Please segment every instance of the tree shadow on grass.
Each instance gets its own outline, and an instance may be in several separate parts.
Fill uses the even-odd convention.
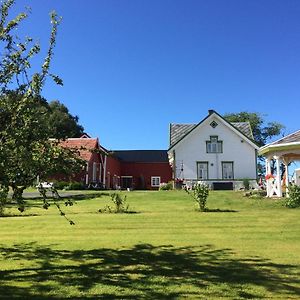
[[[204,212],[219,212],[217,213],[222,212],[238,212],[237,210],[225,209],[214,209],[206,208]]]
[[[59,193],[60,198],[57,198],[63,200],[68,200],[68,199],[76,201],[93,199],[97,198],[106,197],[110,196],[110,194],[106,192],[84,193],[86,192],[79,193],[73,194],[71,191],[70,194],[67,192],[63,194],[61,193]],[[28,193],[26,196],[26,193],[24,199],[26,200],[42,200],[43,198],[40,194],[36,193]],[[55,199],[52,195],[52,194],[48,192],[47,194],[47,198],[49,201],[53,199]]]
[[[140,244],[128,249],[102,249],[69,251],[65,250],[55,250],[49,247],[32,244],[18,244],[11,247],[0,247],[0,260],[15,262],[16,266],[12,269],[1,269],[0,274],[0,299],[64,299],[68,298],[77,299],[169,299],[202,297],[203,298],[213,298],[224,297],[237,299],[263,298],[266,293],[276,298],[278,294],[284,298],[299,298],[300,294],[299,266],[272,263],[272,261],[258,257],[238,259],[230,249],[216,249],[210,245],[204,245],[196,247],[175,247],[171,245],[155,246],[148,244]]]

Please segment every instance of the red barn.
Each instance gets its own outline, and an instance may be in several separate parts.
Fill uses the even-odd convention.
[[[111,189],[158,189],[161,183],[168,183],[172,178],[172,171],[169,163],[167,150],[130,150],[108,151],[99,144],[98,138],[92,138],[85,135],[80,138],[70,138],[61,142],[61,146],[78,150],[80,157],[86,161],[86,167],[79,173],[73,175],[72,180],[82,183],[87,186],[89,185]],[[55,179],[65,179],[56,175]]]
[[[104,148],[100,146],[98,138],[91,138],[84,134],[81,138],[70,138],[66,140],[61,142],[62,147],[72,148],[78,150],[80,157],[86,161],[86,167],[79,173],[74,175],[72,179],[73,181],[81,182],[86,185],[92,184],[101,187],[105,186],[106,170],[106,158],[108,153]]]

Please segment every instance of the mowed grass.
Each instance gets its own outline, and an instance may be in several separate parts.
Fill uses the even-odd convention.
[[[39,299],[220,299],[300,299],[300,209],[288,209],[282,206],[282,201],[269,199],[253,200],[242,197],[241,193],[228,191],[220,192],[211,192],[207,203],[210,212],[201,213],[189,195],[182,191],[142,192],[120,193],[127,196],[130,214],[118,214],[98,213],[99,209],[111,204],[106,192],[98,196],[90,193],[90,199],[79,199],[74,206],[64,208],[65,213],[77,224],[71,227],[52,205],[47,211],[36,206],[36,199],[22,216],[14,208],[9,211],[14,217],[0,218],[0,298]]]

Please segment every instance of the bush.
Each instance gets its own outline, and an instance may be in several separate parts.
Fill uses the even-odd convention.
[[[300,207],[300,186],[294,185],[290,185],[288,189],[289,193],[289,198],[286,198],[285,205],[286,207],[293,208]]]
[[[56,181],[58,182],[54,182],[54,188],[58,190],[62,190],[69,185],[69,182],[63,181]]]
[[[166,183],[162,183],[159,188],[159,190],[172,190],[173,188],[173,182],[169,181],[171,182]]]
[[[80,182],[71,182],[71,184],[70,182],[66,188],[65,186],[65,189],[70,190],[82,190],[84,189],[84,185]]]
[[[192,191],[190,191],[186,190],[186,192],[190,194],[195,200],[198,203],[200,211],[204,212],[205,210],[206,212],[206,203],[209,193],[209,188],[207,184],[203,183],[199,183],[194,186]]]
[[[244,188],[245,190],[249,190],[250,188],[250,180],[248,178],[244,178],[243,181]]]
[[[128,213],[129,206],[127,203],[126,194],[123,199],[119,193],[112,193],[111,195],[110,193],[111,201],[112,201],[114,205],[114,209],[112,208],[108,205],[103,209],[99,209],[99,212],[102,213],[106,212],[111,213]]]

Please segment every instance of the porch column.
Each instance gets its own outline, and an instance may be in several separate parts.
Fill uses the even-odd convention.
[[[286,175],[285,179],[286,193],[286,197],[289,197],[288,188],[289,190],[289,176],[288,174],[289,170],[288,166],[290,161],[288,161],[290,160],[285,158],[284,157],[283,162],[285,166],[285,177]]]
[[[285,164],[285,172],[286,176],[285,180],[286,190],[286,197],[289,197],[289,189],[288,191],[289,187],[289,183],[288,168],[288,164]]]
[[[273,157],[275,158],[276,162],[276,184],[277,186],[276,193],[278,197],[282,197],[282,188],[280,174],[280,157],[278,156]]]
[[[266,171],[266,175],[270,174],[271,173],[270,170],[270,159],[268,158],[266,158],[265,163]],[[270,195],[271,191],[270,180],[266,180],[266,187],[267,193],[267,197],[272,197],[272,195]]]

